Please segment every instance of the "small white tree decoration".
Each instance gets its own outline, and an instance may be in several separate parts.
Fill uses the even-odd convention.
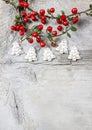
[[[67,40],[65,39],[63,39],[56,49],[56,50],[60,52],[60,54],[64,54],[69,52],[68,51]]]
[[[36,53],[34,47],[31,46],[25,57],[25,59],[27,59],[29,61],[37,61]]]
[[[54,59],[55,57],[55,56],[49,48],[45,48],[44,51],[43,56],[43,60],[46,61],[50,61]]]
[[[13,44],[12,51],[12,53],[10,54],[15,55],[19,55],[23,54],[23,49],[22,48],[16,40]]]
[[[69,54],[68,59],[70,59],[74,61],[81,59],[80,58],[79,51],[78,51],[76,46],[72,46]]]

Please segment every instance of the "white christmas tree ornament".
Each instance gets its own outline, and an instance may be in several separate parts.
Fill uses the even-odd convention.
[[[74,61],[78,60],[79,59],[80,59],[79,51],[77,50],[76,46],[72,46],[69,54],[68,59],[70,59]]]
[[[11,54],[14,55],[19,55],[23,54],[23,50],[17,41],[16,41],[13,43],[12,52]]]
[[[43,60],[46,61],[50,61],[54,59],[55,57],[55,56],[49,48],[45,48],[44,51],[43,56]]]
[[[30,48],[25,57],[25,59],[27,59],[29,61],[37,61],[36,53],[34,47],[30,47]]]
[[[65,39],[63,39],[56,49],[56,50],[60,52],[60,54],[64,54],[69,52],[68,51],[67,40]]]

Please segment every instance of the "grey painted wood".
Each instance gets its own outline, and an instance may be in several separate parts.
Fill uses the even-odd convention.
[[[0,0],[0,12],[4,17],[4,13],[6,13],[6,17],[1,18],[0,14],[0,20],[3,20],[0,23],[0,27],[2,26],[2,30],[0,29],[0,88],[0,130],[92,130],[92,36],[91,38],[92,30],[92,19],[87,17],[83,15],[78,25],[78,32],[72,35],[72,39],[68,39],[70,45],[76,45],[80,51],[82,59],[77,61],[78,62],[73,62],[67,59],[67,55],[60,55],[56,53],[57,58],[51,62],[44,62],[40,61],[40,59],[36,62],[31,63],[24,61],[24,55],[18,56],[20,57],[15,56],[11,56],[9,53],[13,44],[9,42],[3,43],[6,39],[6,34],[9,28],[10,22],[11,19],[9,10],[12,9],[6,5]],[[86,8],[92,0],[77,0],[73,1],[69,0],[56,0],[52,1],[46,0],[33,0],[32,3],[32,7],[36,7],[37,10],[41,8],[47,8],[52,6],[56,7],[58,11],[64,8],[68,14],[68,10],[77,5],[80,10]],[[24,42],[23,48],[30,48]]]

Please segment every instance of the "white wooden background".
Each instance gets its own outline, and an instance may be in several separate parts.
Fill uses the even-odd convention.
[[[78,31],[72,34],[72,38],[68,40],[70,45],[76,45],[80,51],[82,59],[77,62],[71,62],[67,60],[66,55],[58,56],[58,59],[50,63],[44,62],[45,63],[38,62],[34,64],[24,62],[23,56],[19,57],[13,57],[8,54],[10,50],[12,45],[8,41],[7,37],[10,31],[8,29],[13,20],[12,9],[5,4],[0,0],[0,130],[92,130],[92,35],[92,18],[88,18],[87,16],[83,15],[78,25]],[[67,14],[70,13],[67,11],[76,5],[80,10],[88,8],[88,5],[92,0],[77,0],[73,1],[69,0],[55,0],[51,1],[47,0],[32,0],[32,7],[37,9],[44,8],[52,7],[52,6],[56,7],[58,11],[62,9],[61,8],[66,10]],[[23,47],[26,47],[25,43]]]

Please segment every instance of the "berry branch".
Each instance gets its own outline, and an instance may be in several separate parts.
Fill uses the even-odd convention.
[[[35,39],[37,43],[38,42],[41,47],[47,46],[46,45],[46,43],[44,41],[44,37],[46,36],[50,42],[52,46],[56,46],[57,45],[58,37],[62,35],[67,34],[68,37],[72,37],[71,36],[69,32],[70,30],[73,31],[77,31],[77,29],[74,25],[79,22],[79,17],[81,14],[85,14],[89,16],[92,16],[92,4],[89,5],[89,9],[79,12],[77,8],[72,8],[71,13],[70,15],[66,15],[64,11],[62,10],[59,14],[55,16],[55,8],[53,8],[47,9],[47,11],[43,9],[39,10],[39,12],[36,11],[31,8],[30,7],[28,1],[29,0],[4,0],[6,3],[11,5],[15,8],[17,13],[16,14],[14,22],[14,25],[11,26],[11,30],[19,32],[19,33],[21,37],[21,41],[25,40],[26,39],[31,45]],[[44,28],[45,23],[47,25],[50,20],[50,19],[55,20],[55,21],[57,24],[57,29],[55,29],[51,26],[47,26],[46,30]],[[35,26],[31,26],[30,28],[31,23],[32,23],[35,22],[36,24]],[[39,21],[40,23],[41,24],[37,24],[36,21]],[[42,30],[45,30],[45,32],[44,34],[44,31]]]

